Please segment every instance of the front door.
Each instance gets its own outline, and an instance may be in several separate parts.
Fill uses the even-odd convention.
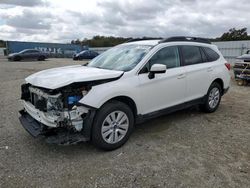
[[[186,92],[186,76],[184,67],[181,67],[180,64],[179,52],[178,47],[174,46],[170,46],[172,47],[167,47],[163,48],[156,52],[142,70],[139,75],[139,90],[141,95],[140,100],[142,108],[142,114],[145,114],[160,110],[180,104],[185,102]],[[167,66],[167,69],[165,73],[155,74],[155,78],[149,80],[148,73],[150,69],[153,64],[163,64]]]

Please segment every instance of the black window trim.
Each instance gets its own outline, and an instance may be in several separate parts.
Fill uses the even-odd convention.
[[[180,61],[180,65],[181,67],[185,66],[184,58],[183,55],[181,46],[183,45],[179,45],[177,46],[178,48]]]
[[[205,52],[204,47],[201,46],[199,47],[201,55],[203,62],[201,63],[208,63],[209,62],[207,54]],[[203,52],[206,58],[207,59],[203,59],[202,55],[202,51]]]

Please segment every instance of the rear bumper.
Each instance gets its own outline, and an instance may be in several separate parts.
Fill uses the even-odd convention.
[[[80,142],[84,142],[90,140],[90,132],[87,132],[88,128],[86,131],[82,132],[75,132],[75,131],[60,127],[61,128],[50,128],[34,119],[33,117],[28,114],[25,110],[18,111],[21,115],[19,118],[20,121],[25,130],[31,135],[36,138],[45,138],[46,143],[54,144],[65,145],[74,144]],[[87,124],[86,127],[87,128]]]

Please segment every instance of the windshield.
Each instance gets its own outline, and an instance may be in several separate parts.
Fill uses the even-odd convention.
[[[26,49],[19,52],[20,53],[24,53],[29,51],[30,50]]]
[[[132,44],[130,45],[120,45],[116,47],[110,49],[98,56],[90,62],[87,66],[92,67],[102,68],[105,69],[114,70],[129,71],[133,69],[141,60],[148,52],[152,46],[146,45],[139,45]]]
[[[83,51],[82,51],[78,54],[83,54],[88,51],[85,50]]]

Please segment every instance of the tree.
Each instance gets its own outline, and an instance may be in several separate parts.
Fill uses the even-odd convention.
[[[231,28],[228,32],[224,33],[219,39],[219,40],[224,41],[228,41],[243,40],[249,40],[250,38],[250,36],[248,36],[247,29],[247,28],[238,29],[238,30],[234,28]]]

